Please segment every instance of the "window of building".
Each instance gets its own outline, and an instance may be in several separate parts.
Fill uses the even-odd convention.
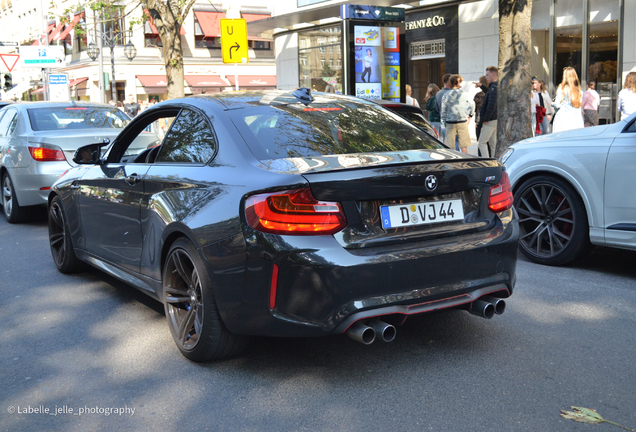
[[[329,84],[335,85],[338,91],[342,89],[342,60],[341,49],[342,39],[341,34],[342,30],[341,25],[333,25],[335,26],[326,27],[304,31],[298,33],[299,43],[299,75],[300,79],[299,86],[304,87],[308,87],[315,91],[324,91]],[[324,54],[326,54],[328,49],[331,52],[335,51],[335,54],[330,54],[330,58],[328,63]],[[338,63],[338,68],[333,65]]]
[[[202,29],[196,14],[194,15],[195,33],[195,48],[205,48],[219,50],[221,49],[221,37],[216,37],[206,36]]]

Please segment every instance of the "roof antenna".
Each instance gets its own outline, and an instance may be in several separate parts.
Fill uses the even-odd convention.
[[[311,104],[314,100],[311,94],[311,90],[310,89],[305,87],[302,87],[297,89],[291,94],[294,96],[302,103],[306,105],[307,105]]]

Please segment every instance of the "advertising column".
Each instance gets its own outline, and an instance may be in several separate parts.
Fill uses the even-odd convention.
[[[404,9],[398,8],[352,5],[343,5],[341,9],[341,15],[345,21],[345,47],[349,48],[344,60],[347,64],[345,89],[347,94],[369,99],[383,99],[397,101],[404,100],[404,84],[401,78],[401,61],[404,48],[403,38],[404,32]]]

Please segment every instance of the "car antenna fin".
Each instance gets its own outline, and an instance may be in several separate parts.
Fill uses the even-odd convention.
[[[311,104],[314,100],[313,96],[311,95],[311,91],[310,89],[305,87],[300,87],[302,88],[298,88],[291,94],[295,97],[302,103],[306,105],[307,105]]]

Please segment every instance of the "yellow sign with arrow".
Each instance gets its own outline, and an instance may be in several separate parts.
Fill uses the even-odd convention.
[[[249,63],[248,53],[247,24],[246,19],[220,19],[220,25],[223,63]]]

